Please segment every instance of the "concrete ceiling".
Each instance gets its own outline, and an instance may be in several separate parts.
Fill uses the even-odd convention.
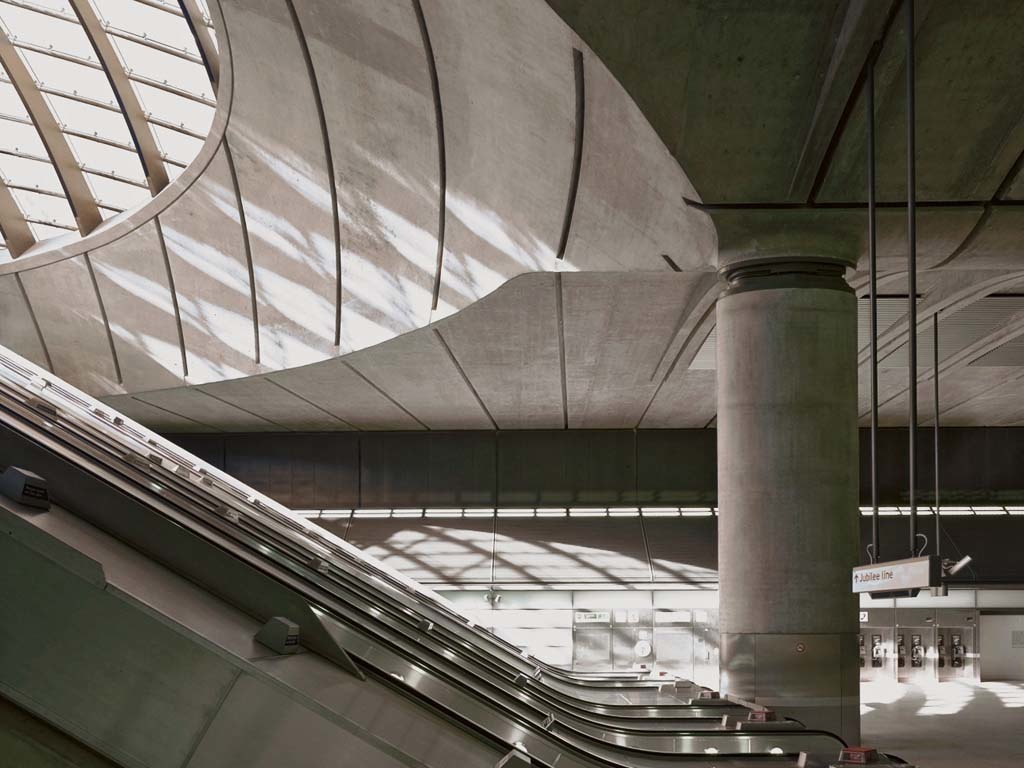
[[[690,361],[710,329],[705,316],[718,290],[714,273],[535,273],[517,277],[461,312],[383,344],[339,358],[243,379],[109,397],[105,400],[131,417],[166,432],[382,429],[465,429],[703,427],[714,417],[714,371],[690,370]]]
[[[535,354],[504,346],[479,351],[501,335],[480,339],[453,326],[450,343],[433,331],[406,336],[472,305],[518,275],[545,272],[548,305],[556,273],[650,272],[699,280],[714,273],[715,233],[708,216],[684,202],[698,194],[619,83],[543,1],[453,5],[433,0],[388,3],[322,0],[223,0],[210,6],[222,45],[217,120],[197,161],[150,204],[89,235],[0,266],[0,342],[97,396],[150,393],[144,421],[154,424],[153,408],[219,427],[253,422],[250,410],[269,411],[267,425],[388,428],[439,423],[470,426],[515,421],[526,408],[515,392],[499,393],[504,377],[495,367]],[[348,402],[364,402],[369,409],[325,408],[285,394],[274,375],[322,362],[333,375],[316,381]],[[527,343],[545,338],[534,368],[552,359],[554,311],[524,304],[475,324],[518,322]],[[467,392],[463,376],[447,362],[460,354],[487,403]],[[565,424],[567,416],[559,400],[554,411],[522,416],[534,422]],[[672,305],[667,335],[702,300]],[[430,390],[438,402],[404,410],[393,403]],[[538,400],[543,377],[523,388],[525,403]],[[366,382],[378,379],[389,385],[387,397]],[[544,318],[545,326],[524,329],[532,316]],[[348,355],[371,347],[375,354],[348,360]],[[566,397],[582,397],[572,385]]]
[[[716,260],[756,247],[819,247],[864,262],[865,246],[863,71],[872,46],[879,40],[876,108],[879,148],[879,253],[884,293],[905,296],[903,34],[898,3],[705,1],[523,0],[491,3],[223,0],[211,8],[224,40],[219,120],[196,169],[130,222],[20,264],[0,266],[0,341],[151,426],[168,431],[709,426],[714,416],[713,308]],[[939,311],[943,423],[1002,424],[1024,422],[1022,324],[1011,295],[1024,280],[1021,161],[1024,139],[1023,48],[1024,5],[997,0],[979,5],[917,0],[920,331]],[[883,422],[901,423],[908,374],[899,361],[908,323],[899,301],[888,301],[881,337]],[[930,369],[920,369],[922,411],[931,397]],[[863,272],[850,277],[863,295]]]

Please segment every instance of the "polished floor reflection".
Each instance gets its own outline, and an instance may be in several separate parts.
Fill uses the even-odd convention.
[[[950,682],[919,685],[874,682],[862,684],[862,733],[864,743],[878,746],[924,768],[1009,768],[1024,765],[1024,682]]]

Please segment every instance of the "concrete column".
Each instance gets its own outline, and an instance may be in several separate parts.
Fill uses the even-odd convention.
[[[722,269],[728,285],[717,305],[718,478],[721,659],[722,691],[767,705],[814,726],[839,733],[852,743],[859,743],[858,605],[851,592],[851,569],[856,563],[858,542],[857,341],[855,296],[843,278],[843,264],[824,260],[750,261]]]

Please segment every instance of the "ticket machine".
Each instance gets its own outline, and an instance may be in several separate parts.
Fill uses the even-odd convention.
[[[934,646],[935,629],[931,626],[902,626],[898,629],[901,638],[905,638],[902,655],[898,663],[897,678],[900,682],[923,682],[935,679],[934,656],[933,650]]]
[[[862,626],[858,642],[858,650],[860,658],[860,681],[869,681],[883,679],[892,679],[892,653],[893,631],[891,627],[878,627]]]
[[[972,679],[976,677],[977,673],[975,662],[976,652],[974,645],[974,627],[967,626],[938,628],[937,647],[937,664],[938,680],[943,681],[962,679]]]
[[[951,631],[951,647],[950,651],[951,657],[951,663],[950,665],[952,669],[961,669],[965,667],[966,653],[966,648],[964,643],[962,634]]]

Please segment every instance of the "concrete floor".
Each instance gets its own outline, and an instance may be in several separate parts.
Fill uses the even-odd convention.
[[[1018,768],[1024,764],[1024,682],[1002,683],[971,683],[952,682],[915,685],[887,683],[862,683],[862,742],[897,755],[922,768]]]

